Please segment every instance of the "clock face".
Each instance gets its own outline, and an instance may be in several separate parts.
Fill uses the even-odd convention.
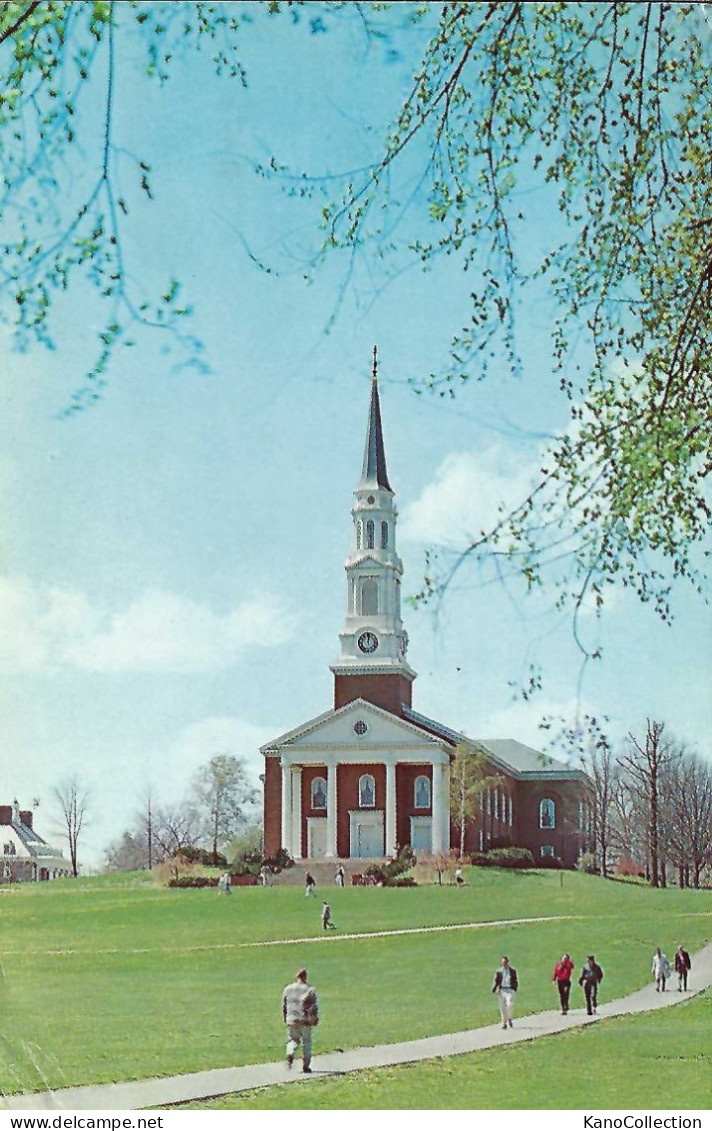
[[[358,646],[363,653],[368,654],[375,652],[378,647],[379,642],[375,633],[370,631],[365,631],[359,636],[357,642]]]

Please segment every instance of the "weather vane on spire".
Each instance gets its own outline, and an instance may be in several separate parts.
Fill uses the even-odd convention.
[[[377,345],[374,345],[373,350],[373,358],[372,379],[377,380],[378,359],[377,358]]]

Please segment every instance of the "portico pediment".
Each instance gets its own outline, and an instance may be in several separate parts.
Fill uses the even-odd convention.
[[[408,753],[408,760],[416,760],[420,750],[424,760],[430,761],[438,750],[445,751],[446,745],[442,740],[389,712],[363,699],[357,699],[340,708],[316,717],[262,747],[262,754],[310,753],[312,758],[317,757],[321,747],[325,753],[337,751],[340,758],[363,756],[362,761],[381,761],[385,752]]]

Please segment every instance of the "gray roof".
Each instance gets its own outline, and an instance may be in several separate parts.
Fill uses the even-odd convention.
[[[361,480],[358,487],[378,487],[392,492],[388,479],[382,429],[378,388],[377,380],[374,375],[371,386],[371,396],[367,434]]]
[[[568,765],[513,739],[472,739],[403,705],[403,714],[406,719],[443,738],[454,745],[464,742],[478,748],[491,763],[518,780],[539,779],[552,779],[587,780],[587,776],[583,770]]]
[[[20,820],[12,820],[0,824],[0,838],[4,829],[11,829],[22,843],[30,856],[37,860],[45,860],[49,857],[64,860],[61,851],[51,846],[32,828],[26,825]]]

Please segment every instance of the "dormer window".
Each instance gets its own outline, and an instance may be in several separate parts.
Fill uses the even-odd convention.
[[[369,774],[363,774],[359,780],[359,808],[373,808],[375,805],[375,780],[373,776]]]

